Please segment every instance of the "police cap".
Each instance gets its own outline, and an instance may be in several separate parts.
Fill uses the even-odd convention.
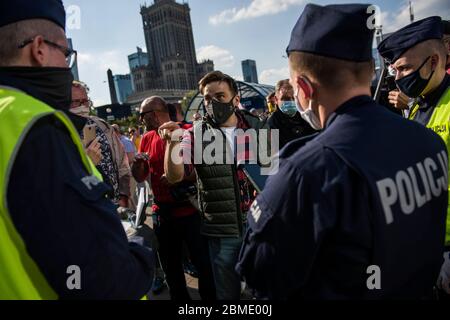
[[[426,18],[415,22],[397,31],[381,42],[378,48],[380,55],[392,64],[402,56],[406,51],[420,43],[432,39],[442,39],[443,35],[443,26],[441,18],[437,16]]]
[[[53,22],[65,30],[66,15],[62,0],[16,0],[10,1],[2,0],[0,3],[0,28],[4,26],[24,20],[37,19],[45,19]]]
[[[308,4],[296,24],[292,32],[291,39],[287,51],[288,55],[292,52],[297,51],[311,53],[317,55],[358,62],[363,62],[372,60],[372,51],[374,28],[369,26],[370,14],[369,5],[357,4],[353,4],[331,5],[323,6],[312,4]]]

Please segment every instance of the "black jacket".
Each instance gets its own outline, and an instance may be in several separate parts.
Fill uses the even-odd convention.
[[[278,129],[280,136],[280,143],[279,147],[281,149],[290,142],[298,138],[304,137],[313,134],[317,132],[297,113],[294,117],[290,117],[284,114],[281,110],[277,108],[277,111],[269,118],[268,123],[271,129]]]

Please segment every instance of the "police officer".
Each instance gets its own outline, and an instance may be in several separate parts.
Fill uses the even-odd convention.
[[[279,173],[268,179],[265,189],[253,204],[248,220],[249,227],[236,269],[259,296],[275,299],[305,298],[310,299],[341,299],[414,298],[431,297],[442,259],[447,199],[447,154],[444,143],[435,133],[397,115],[374,103],[370,96],[370,84],[373,73],[372,43],[373,31],[368,23],[368,5],[337,5],[321,6],[308,4],[293,30],[291,40],[287,50],[291,72],[291,80],[300,114],[316,129],[324,129],[316,138],[300,139],[288,145],[281,153]],[[404,145],[405,140],[415,141],[416,148],[412,149]]]
[[[411,24],[394,33],[379,45],[379,52],[393,67],[396,71],[396,82],[399,89],[409,97],[417,99],[417,103],[412,107],[409,118],[435,131],[444,141],[450,151],[450,75],[446,74],[447,50],[443,42],[443,24],[440,17],[430,17]],[[450,214],[447,215],[447,222],[445,264],[446,271],[442,270],[444,276],[439,283],[439,287],[444,288],[450,295]],[[450,204],[447,209],[450,213]]]
[[[0,299],[139,299],[147,293],[152,283],[153,255],[149,249],[128,242],[112,203],[104,197],[108,187],[100,181],[101,177],[84,152],[76,128],[69,118],[73,119],[79,128],[84,127],[84,121],[68,112],[71,100],[72,77],[69,60],[74,57],[74,51],[68,48],[65,32],[65,11],[61,0],[34,1],[32,0],[0,1],[0,225]]]

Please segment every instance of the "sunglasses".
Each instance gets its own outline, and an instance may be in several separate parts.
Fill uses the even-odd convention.
[[[165,112],[161,110],[150,110],[152,111],[142,112],[144,113],[139,113],[140,118],[142,118],[146,115],[150,113],[161,112]]]

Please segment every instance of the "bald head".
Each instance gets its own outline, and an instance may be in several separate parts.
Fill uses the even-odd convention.
[[[162,97],[158,96],[152,96],[152,97],[145,99],[141,105],[141,109],[140,120],[144,123],[148,130],[155,130],[165,123],[170,121],[169,109],[167,103]]]
[[[141,107],[141,113],[151,111],[165,112],[169,113],[168,107],[166,101],[161,97],[157,96],[153,96],[151,97],[146,99],[142,102]]]

